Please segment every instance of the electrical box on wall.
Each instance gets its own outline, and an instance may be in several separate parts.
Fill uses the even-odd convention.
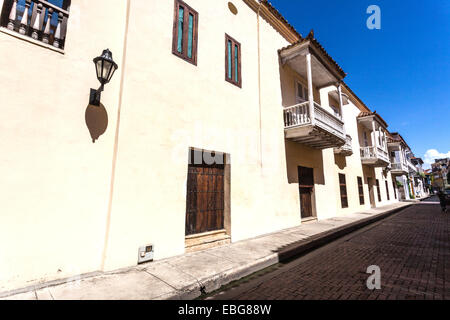
[[[138,257],[138,264],[153,261],[154,255],[154,246],[150,244],[150,245],[143,246],[139,248]]]

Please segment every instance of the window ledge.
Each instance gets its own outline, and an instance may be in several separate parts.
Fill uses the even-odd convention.
[[[65,54],[65,51],[61,49],[57,48],[53,46],[34,39],[30,37],[26,36],[23,35],[14,31],[12,31],[4,27],[0,27],[0,32],[4,33],[17,38],[28,42],[42,47],[59,53],[61,54]]]

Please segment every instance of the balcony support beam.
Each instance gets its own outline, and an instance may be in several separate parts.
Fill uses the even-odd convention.
[[[306,55],[307,72],[308,90],[308,99],[309,103],[310,117],[311,123],[313,126],[315,122],[314,111],[314,95],[313,90],[312,75],[311,54],[309,51]]]

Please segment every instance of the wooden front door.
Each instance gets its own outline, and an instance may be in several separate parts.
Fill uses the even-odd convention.
[[[218,164],[208,165],[203,160],[201,164],[189,164],[188,170],[187,189],[186,220],[186,235],[191,235],[220,230],[224,229],[224,174],[225,168],[224,164]]]
[[[312,195],[314,188],[313,168],[299,167],[298,166],[299,190],[300,195],[301,217],[302,219],[309,218],[313,217],[312,199]]]

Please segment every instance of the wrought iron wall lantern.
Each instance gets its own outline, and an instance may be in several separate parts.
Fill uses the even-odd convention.
[[[116,70],[118,69],[118,65],[113,61],[111,50],[107,49],[103,51],[102,55],[93,59],[96,68],[97,78],[102,85],[96,90],[92,88],[90,94],[90,100],[89,102],[91,105],[100,106],[101,92],[104,91],[104,86],[109,83]]]

